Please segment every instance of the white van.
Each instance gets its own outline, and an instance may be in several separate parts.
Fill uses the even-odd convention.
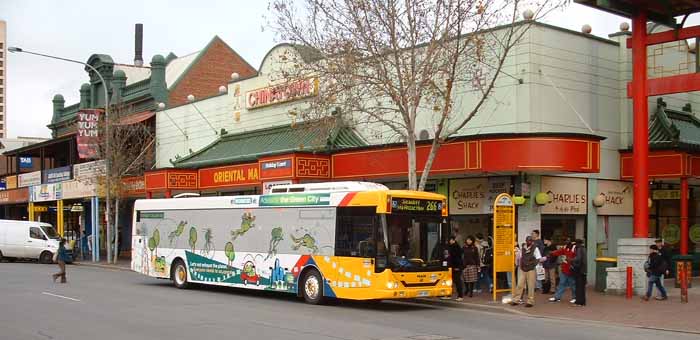
[[[35,259],[42,263],[53,263],[53,254],[58,250],[59,240],[59,236],[53,226],[47,223],[41,222],[6,220],[0,220],[0,261],[4,258],[11,260],[19,258],[31,259]]]

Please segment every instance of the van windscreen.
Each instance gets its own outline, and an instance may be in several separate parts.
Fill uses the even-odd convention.
[[[55,228],[49,225],[41,225],[42,230],[44,231],[47,236],[51,239],[58,239],[60,238],[55,229]]]

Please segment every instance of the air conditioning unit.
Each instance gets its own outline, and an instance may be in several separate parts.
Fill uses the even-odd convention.
[[[426,129],[422,129],[418,134],[417,139],[422,141],[423,140],[428,140],[432,138],[431,133]]]

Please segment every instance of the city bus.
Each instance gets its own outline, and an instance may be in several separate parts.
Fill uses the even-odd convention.
[[[191,283],[287,292],[303,297],[308,303],[318,304],[329,298],[363,300],[371,300],[450,296],[452,287],[451,277],[441,243],[447,210],[445,196],[432,193],[402,190],[391,190],[380,184],[364,182],[333,182],[274,186],[270,194],[254,195],[136,200],[134,208],[131,269],[152,277],[172,280],[177,288],[186,288]]]

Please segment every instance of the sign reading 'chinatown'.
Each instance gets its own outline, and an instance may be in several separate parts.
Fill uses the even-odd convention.
[[[100,110],[80,110],[77,115],[77,148],[80,159],[92,159],[98,157],[99,135],[99,130]]]
[[[541,180],[541,191],[549,194],[550,202],[542,207],[541,214],[560,214],[583,215],[587,214],[587,180],[583,178],[553,177],[543,176]]]
[[[266,106],[288,102],[314,96],[318,93],[318,78],[309,78],[289,82],[284,84],[259,89],[252,91],[246,93],[246,105],[247,109],[253,109]]]

